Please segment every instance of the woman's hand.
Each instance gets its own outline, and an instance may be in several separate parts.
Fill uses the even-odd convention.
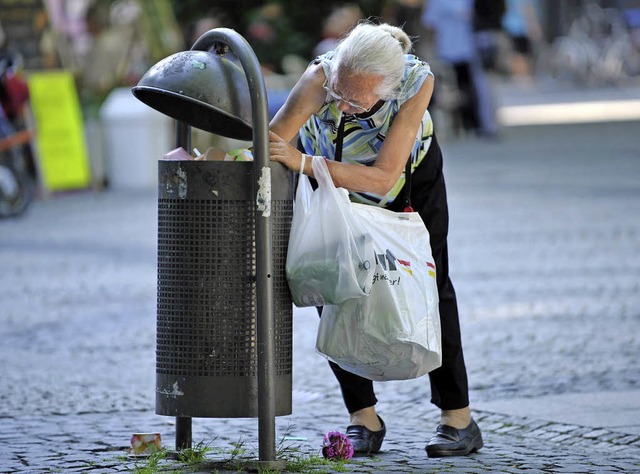
[[[275,133],[270,131],[269,133],[270,143],[270,157],[271,161],[275,161],[283,164],[289,169],[293,171],[299,171],[302,155],[302,153],[295,148],[289,143]]]

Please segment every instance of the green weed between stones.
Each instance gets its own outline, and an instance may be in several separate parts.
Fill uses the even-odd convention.
[[[255,465],[255,459],[252,459],[252,450],[247,449],[245,441],[240,440],[227,449],[213,448],[202,442],[191,448],[175,452],[163,449],[142,460],[136,461],[130,472],[137,474],[180,474],[197,471],[202,471],[211,473],[230,472],[240,473],[250,471],[260,474],[276,474],[282,471],[270,469]],[[303,453],[297,445],[285,444],[284,437],[276,449],[276,459],[287,461],[284,471],[304,474],[338,472],[352,472],[354,466],[363,466],[376,461],[376,457],[363,460],[328,460],[316,453]],[[209,453],[223,457],[219,460],[207,459]]]

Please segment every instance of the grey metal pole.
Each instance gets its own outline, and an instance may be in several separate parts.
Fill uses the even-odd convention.
[[[192,448],[192,417],[176,417],[176,428],[175,447],[176,451],[179,451]]]
[[[184,449],[188,449],[192,447],[192,417],[176,417],[175,450],[179,451]],[[176,121],[176,147],[181,147],[190,153],[192,141],[191,140],[191,127],[187,124],[180,121]]]
[[[274,363],[275,359],[274,322],[272,238],[270,213],[271,209],[271,181],[269,151],[267,95],[263,77],[257,57],[247,41],[233,29],[217,28],[204,33],[193,45],[191,49],[207,51],[217,44],[228,45],[239,60],[245,72],[248,82],[252,107],[254,171],[254,189],[257,201],[255,234],[256,242],[257,276],[257,325],[258,357],[258,391],[259,461],[275,461],[275,402]]]
[[[189,153],[191,153],[191,142],[192,144],[191,135],[191,127],[187,124],[180,121],[176,121],[176,147],[181,147]]]

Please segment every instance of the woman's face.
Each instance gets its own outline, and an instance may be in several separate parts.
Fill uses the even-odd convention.
[[[376,92],[383,79],[381,76],[373,75],[351,75],[343,73],[334,72],[329,80],[325,82],[325,89],[332,99],[336,101],[338,109],[344,113],[351,114],[358,114],[368,112],[380,99]]]

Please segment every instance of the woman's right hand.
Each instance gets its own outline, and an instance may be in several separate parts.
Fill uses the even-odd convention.
[[[270,143],[270,160],[281,163],[289,169],[293,171],[299,171],[301,161],[302,157],[302,153],[275,133],[270,131],[269,133]]]

